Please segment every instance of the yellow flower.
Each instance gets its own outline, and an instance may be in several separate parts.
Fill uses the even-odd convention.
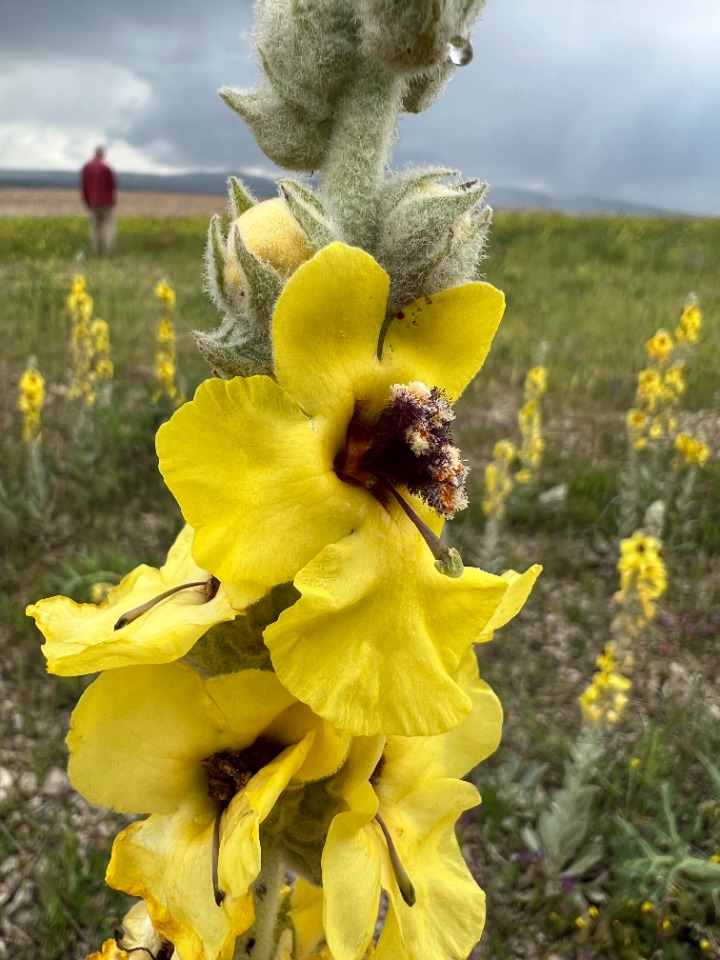
[[[231,598],[235,589],[265,588],[292,580],[302,597],[264,632],[277,676],[292,693],[343,730],[364,735],[376,733],[431,734],[452,728],[470,710],[470,702],[451,677],[464,653],[490,619],[507,586],[501,579],[471,568],[456,579],[440,575],[428,546],[439,532],[443,520],[406,488],[426,490],[451,512],[463,492],[455,485],[462,462],[450,442],[437,447],[429,428],[445,431],[452,413],[439,391],[454,402],[485,358],[504,307],[501,293],[486,284],[474,283],[445,291],[405,307],[389,327],[381,358],[376,354],[385,316],[389,277],[364,251],[333,243],[293,273],[278,301],[272,328],[276,381],[264,376],[211,380],[159,430],[157,441],[161,472],[195,531],[193,555],[221,581]],[[427,461],[425,443],[447,472],[417,483],[412,473]],[[412,415],[397,434],[397,408]],[[438,420],[434,427],[423,418],[430,410]],[[433,530],[421,533],[418,517]]]
[[[155,286],[155,295],[161,302],[164,308],[171,311],[175,306],[176,302],[176,294],[172,287],[164,280],[162,280]]]
[[[101,951],[88,955],[87,960],[131,960],[136,953],[144,954],[149,957],[166,957],[181,960],[176,953],[172,953],[172,946],[158,934],[153,925],[144,902],[140,901],[134,904],[123,919],[122,930],[117,933],[115,938],[104,942]],[[162,953],[163,948],[166,952]]]
[[[342,791],[348,808],[331,822],[322,861],[326,938],[333,956],[350,960],[361,957],[373,936],[381,888],[389,897],[387,916],[376,949],[375,960],[408,960],[419,957],[435,960],[467,956],[482,934],[485,917],[485,899],[462,858],[453,827],[461,812],[476,806],[480,798],[473,785],[457,779],[495,750],[501,733],[502,711],[492,691],[479,677],[474,656],[471,650],[461,665],[459,680],[473,701],[472,713],[453,732],[428,738],[389,737],[383,751],[382,741],[373,752],[371,742],[354,741]]]
[[[644,913],[649,913],[654,912],[655,908],[654,904],[646,900],[641,907],[641,911]]]
[[[70,753],[69,774],[72,785],[92,802],[123,812],[151,814],[146,820],[133,823],[116,838],[107,875],[108,884],[145,901],[151,923],[159,935],[174,944],[180,956],[192,960],[231,960],[235,938],[249,928],[254,919],[251,886],[260,871],[260,828],[291,781],[298,785],[336,773],[347,753],[349,742],[291,697],[271,671],[250,670],[203,680],[190,668],[177,662],[160,666],[137,666],[104,673],[85,691],[74,712],[68,742]]]
[[[42,648],[47,660],[49,673],[73,676],[141,663],[152,664],[168,662],[183,656],[212,625],[235,618],[238,611],[229,601],[223,589],[209,581],[208,574],[197,566],[190,555],[192,529],[185,527],[170,550],[165,565],[158,569],[142,565],[131,572],[115,587],[110,589],[105,600],[99,604],[79,604],[67,597],[57,596],[41,600],[26,608],[27,615],[34,618],[46,641]],[[122,627],[116,626],[122,618],[168,591],[191,583],[157,603]],[[243,608],[258,598],[249,593]]]
[[[531,470],[527,468],[523,468],[516,473],[515,477],[515,481],[521,484],[526,484],[531,482],[533,478],[533,474]]]
[[[710,453],[710,447],[701,440],[692,437],[685,433],[679,433],[675,439],[674,445],[675,449],[684,458],[687,463],[694,463],[703,468],[709,457]]]
[[[674,347],[674,343],[671,335],[666,330],[659,330],[646,344],[646,349],[650,357],[663,364],[671,354]]]

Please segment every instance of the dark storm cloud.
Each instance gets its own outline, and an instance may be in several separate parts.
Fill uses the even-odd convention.
[[[474,36],[474,62],[457,73],[444,98],[424,116],[403,118],[396,162],[443,163],[500,184],[536,186],[561,195],[594,196],[720,214],[720,168],[717,118],[720,100],[720,8],[711,0],[625,0],[491,0]],[[104,135],[128,162],[167,167],[228,169],[267,164],[241,122],[216,96],[219,85],[250,86],[257,72],[250,53],[251,2],[219,0],[207,5],[191,0],[74,0],[70,5],[51,0],[4,3],[0,36],[0,165],[7,165],[18,137],[26,145],[21,156],[67,156],[65,166],[74,166],[73,139]],[[28,94],[28,75],[45,88],[42,98]]]

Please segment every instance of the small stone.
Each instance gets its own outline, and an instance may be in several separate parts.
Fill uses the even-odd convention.
[[[41,788],[41,793],[46,796],[59,796],[69,790],[69,783],[66,772],[58,767],[51,767],[47,774]]]
[[[19,776],[17,783],[19,789],[24,795],[28,796],[36,793],[38,788],[38,779],[35,773],[31,771],[25,771]]]
[[[14,783],[13,777],[10,771],[4,767],[0,767],[0,803],[1,803],[8,799],[12,791]]]

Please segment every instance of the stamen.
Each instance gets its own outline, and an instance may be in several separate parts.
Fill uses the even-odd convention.
[[[220,839],[220,823],[223,811],[221,809],[216,815],[213,827],[212,848],[212,883],[215,902],[217,906],[221,906],[226,896],[225,892],[219,886],[218,870]]]
[[[191,582],[171,588],[122,615],[114,625],[114,630],[118,630],[126,626],[154,607],[158,603],[183,590],[196,587],[204,587],[208,601],[214,598],[219,587],[219,582],[215,577],[211,577],[207,580]]]
[[[416,903],[416,894],[412,883],[400,860],[396,849],[387,827],[379,814],[376,814],[374,819],[380,827],[385,839],[387,846],[390,860],[395,878],[402,897],[405,903],[411,907]]]
[[[410,506],[390,484],[385,481],[384,485],[396,500],[408,517],[420,532],[435,558],[435,567],[442,574],[452,578],[458,578],[463,575],[464,568],[461,556],[457,550],[442,543],[439,538],[417,515]]]

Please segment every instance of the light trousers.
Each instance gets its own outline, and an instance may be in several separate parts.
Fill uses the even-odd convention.
[[[91,252],[96,255],[101,254],[111,255],[114,251],[116,239],[115,207],[90,207],[90,238]]]

